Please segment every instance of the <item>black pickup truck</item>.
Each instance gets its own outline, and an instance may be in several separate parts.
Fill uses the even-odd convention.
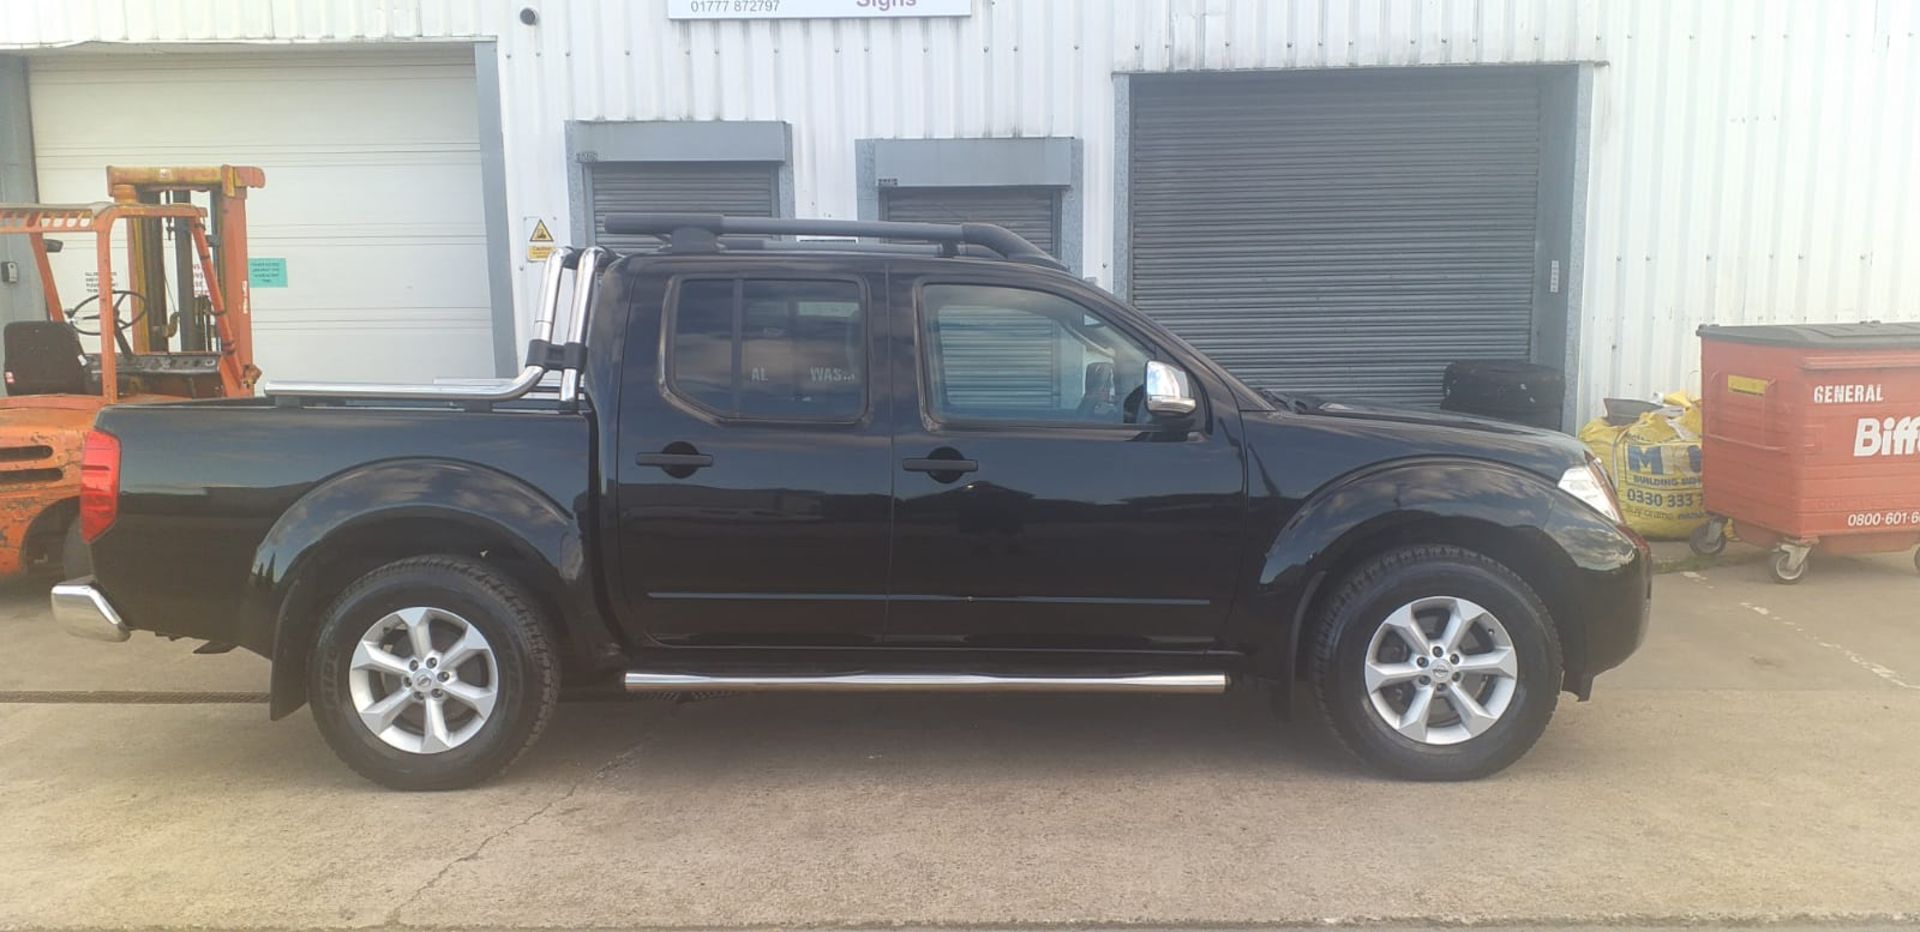
[[[1578,443],[1558,434],[1434,413],[1372,409],[1254,391],[1170,332],[1000,227],[633,214],[609,218],[609,232],[658,235],[663,245],[616,259],[597,247],[555,255],[526,368],[512,381],[419,385],[277,384],[263,398],[105,409],[85,445],[81,518],[96,573],[55,588],[54,612],[75,633],[119,641],[139,629],[270,657],[273,718],[310,704],[324,737],[353,769],[393,788],[451,788],[497,774],[535,741],[562,691],[620,685],[629,692],[866,691],[1212,692],[1262,686],[1285,713],[1302,683],[1345,744],[1380,771],[1418,780],[1476,778],[1511,764],[1541,735],[1563,690],[1582,697],[1641,643],[1648,620],[1650,563],[1645,543],[1620,523],[1608,480]],[[783,240],[798,233],[891,241]]]

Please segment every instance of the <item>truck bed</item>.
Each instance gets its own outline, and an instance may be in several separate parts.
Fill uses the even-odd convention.
[[[291,405],[256,399],[106,409],[97,426],[122,441],[121,502],[113,530],[94,544],[99,575],[132,626],[234,644],[268,655],[273,626],[246,619],[248,594],[286,574],[288,566],[274,566],[275,536],[296,525],[335,519],[310,512],[325,507],[323,497],[303,501],[315,488],[351,472],[383,467],[402,477],[409,461],[495,472],[533,490],[576,519],[576,532],[586,525],[593,429],[590,415],[562,410],[552,402],[532,397],[488,410],[453,410],[443,403],[373,402]],[[354,501],[358,513],[338,520],[363,520],[381,512],[384,503],[363,493]],[[391,505],[415,497],[403,479],[390,480]],[[478,514],[501,507],[501,502],[461,502]],[[434,470],[420,470],[424,483]]]

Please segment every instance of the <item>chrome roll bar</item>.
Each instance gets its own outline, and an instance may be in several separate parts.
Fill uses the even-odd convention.
[[[602,247],[592,246],[581,252],[578,261],[578,268],[586,271],[576,271],[576,286],[567,335],[567,345],[584,346],[587,325],[596,286],[597,270],[610,254]],[[570,402],[577,398],[581,373],[577,367],[569,366],[562,370],[559,393],[562,402]]]
[[[550,369],[550,365],[531,358],[514,379],[485,383],[466,382],[443,384],[309,381],[268,381],[261,384],[263,395],[280,398],[423,400],[449,402],[498,402],[520,398],[534,389]],[[599,271],[610,253],[598,246],[582,250],[569,247],[554,251],[543,267],[542,291],[534,325],[534,345],[550,344],[556,325],[566,271],[574,271],[568,332],[569,344],[583,344]],[[563,369],[559,400],[568,404],[578,399],[579,369],[570,367]]]

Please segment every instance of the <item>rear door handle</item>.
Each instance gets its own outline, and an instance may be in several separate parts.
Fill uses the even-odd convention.
[[[657,467],[670,469],[675,468],[689,469],[710,466],[713,462],[713,456],[705,454],[650,453],[652,454],[638,454],[635,461],[636,465]]]
[[[903,468],[909,471],[928,473],[964,473],[973,472],[978,469],[978,461],[966,459],[931,458],[908,458],[903,461]]]

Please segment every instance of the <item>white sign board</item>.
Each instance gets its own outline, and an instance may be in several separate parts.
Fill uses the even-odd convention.
[[[963,17],[971,14],[974,0],[669,0],[669,19],[760,19],[849,18]]]

